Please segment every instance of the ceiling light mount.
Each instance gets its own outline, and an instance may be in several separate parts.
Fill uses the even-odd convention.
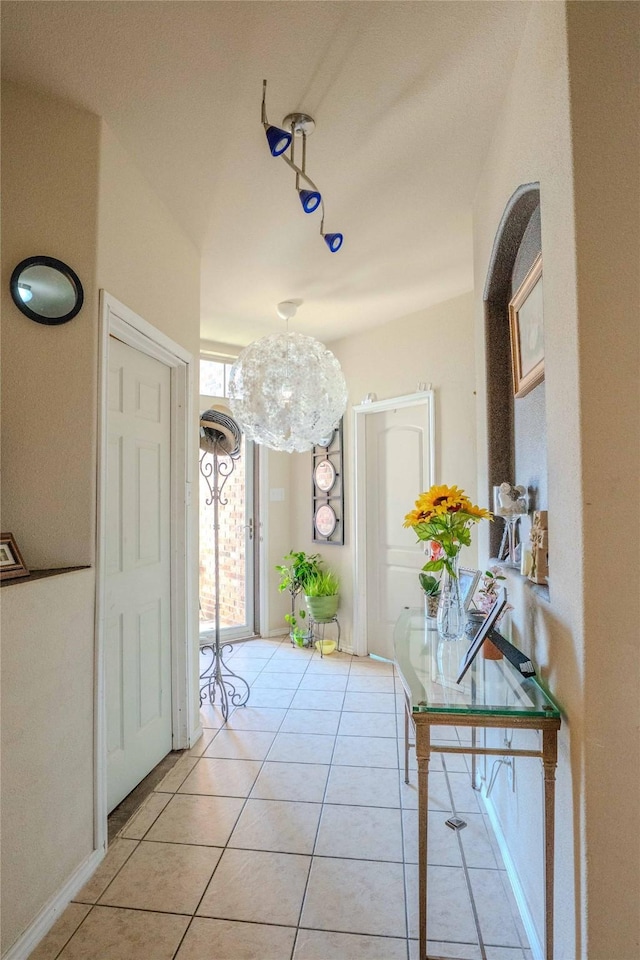
[[[263,79],[263,93],[261,109],[261,122],[264,128],[272,156],[283,158],[296,175],[295,186],[304,214],[310,214],[321,208],[320,234],[323,238],[330,252],[335,253],[341,248],[344,240],[343,233],[325,233],[324,227],[325,213],[324,200],[317,186],[306,173],[306,140],[315,130],[315,120],[308,114],[296,112],[286,115],[282,122],[284,128],[278,128],[269,124],[266,111],[266,93],[267,81]],[[302,138],[302,154],[301,165],[297,165],[295,159],[295,140]]]
[[[298,137],[303,136],[310,136],[315,130],[315,121],[310,115],[303,113],[291,113],[283,118],[282,125],[285,130],[291,130],[294,136]]]
[[[277,313],[280,318],[287,321],[295,316],[298,307],[303,301],[295,301],[292,300],[288,301],[283,301],[277,304]]]

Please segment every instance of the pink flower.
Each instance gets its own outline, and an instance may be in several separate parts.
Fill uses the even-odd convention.
[[[428,553],[429,561],[437,561],[443,559],[445,555],[444,547],[437,541],[432,540],[427,542],[427,548],[426,552]]]

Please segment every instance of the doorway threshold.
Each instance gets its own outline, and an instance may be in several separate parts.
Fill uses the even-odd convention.
[[[168,753],[150,772],[121,802],[108,816],[108,843],[109,845],[119,832],[169,771],[185,751],[179,750]]]

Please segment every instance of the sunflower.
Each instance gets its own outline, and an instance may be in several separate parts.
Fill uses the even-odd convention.
[[[493,516],[490,511],[469,503],[464,512],[473,517],[476,522],[482,519],[487,519],[491,520]]]
[[[491,512],[473,504],[462,490],[456,486],[434,485],[428,491],[421,493],[415,503],[415,509],[406,515],[404,519],[404,527],[414,527],[432,522],[443,524],[448,528],[466,526],[467,522],[475,523],[483,519],[492,519]]]
[[[472,503],[463,491],[456,486],[434,485],[428,491],[421,493],[415,503],[415,509],[405,516],[404,526],[413,528],[419,541],[430,541],[431,547],[438,543],[442,549],[442,555],[437,558],[432,554],[422,570],[435,571],[445,568],[453,577],[457,576],[455,569],[454,562],[462,547],[471,545],[471,526],[483,519],[492,519],[492,514],[487,510]]]
[[[434,485],[426,492],[421,494],[416,502],[416,506],[432,516],[440,514],[457,512],[471,505],[464,492],[456,486],[450,487],[443,485]]]

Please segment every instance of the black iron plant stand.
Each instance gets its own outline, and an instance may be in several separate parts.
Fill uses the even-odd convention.
[[[245,706],[250,696],[250,685],[229,668],[224,659],[224,652],[232,649],[232,643],[220,643],[220,628],[219,509],[229,501],[222,496],[225,485],[231,475],[240,456],[240,431],[235,421],[225,412],[219,409],[211,409],[202,413],[200,421],[200,472],[206,481],[209,491],[206,503],[214,506],[214,535],[215,627],[213,642],[200,644],[200,651],[211,650],[211,661],[200,675],[200,704],[207,700],[214,706],[219,691],[221,712],[226,723],[229,715],[229,707]]]

